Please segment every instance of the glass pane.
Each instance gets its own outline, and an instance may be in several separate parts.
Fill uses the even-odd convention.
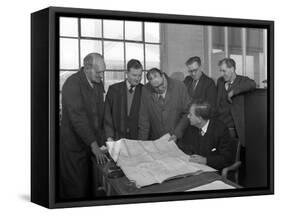
[[[145,25],[145,41],[148,42],[154,42],[159,43],[160,41],[160,24],[158,23],[154,23],[146,22]]]
[[[243,61],[242,54],[242,28],[229,27],[228,36],[229,40],[229,50],[230,58],[233,58],[236,63],[236,73],[240,75],[244,74],[243,73]]]
[[[104,76],[104,86],[106,93],[107,91],[109,86],[115,83],[120,82],[124,80],[125,73],[124,72],[112,71],[105,71]]]
[[[146,69],[148,70],[153,67],[161,68],[160,67],[160,46],[158,45],[154,45],[146,44],[146,54],[145,52],[146,58]]]
[[[95,52],[102,54],[102,42],[99,40],[88,40],[84,39],[86,40],[81,40],[80,49],[81,47],[81,65],[83,65],[83,60],[86,55],[90,53]]]
[[[142,84],[146,84],[147,83],[146,78],[146,72],[143,72],[143,74],[141,82]]]
[[[61,38],[60,41],[60,69],[77,69],[79,68],[78,61],[78,39],[71,39]]]
[[[124,43],[122,42],[111,42],[105,41],[104,44],[104,56],[107,70],[108,69],[125,69],[124,64]]]
[[[129,21],[125,21],[125,39],[128,40],[141,41],[142,39],[142,22]]]
[[[71,18],[61,17],[60,20],[60,36],[71,36],[78,37],[78,19],[76,18]]]
[[[143,44],[133,43],[126,43],[126,63],[131,59],[133,58],[139,60],[143,66],[144,64],[144,53]]]
[[[219,72],[218,62],[222,59],[226,57],[225,48],[225,28],[223,27],[212,26],[212,48],[211,65],[212,69],[211,67],[212,74],[211,75],[212,77],[215,81],[222,75],[220,71]]]
[[[119,39],[123,39],[123,21],[111,20],[104,20],[104,38]]]
[[[102,37],[101,24],[101,20],[99,19],[81,19],[81,34],[82,36],[91,37]]]
[[[255,80],[256,83],[258,88],[262,88],[265,86],[264,85],[263,81],[267,79],[265,75],[264,57],[263,38],[263,30],[261,29],[255,29],[250,28],[246,29],[246,35],[247,39],[246,44],[247,48],[246,49],[247,56],[246,57],[246,76],[250,77],[250,78]]]

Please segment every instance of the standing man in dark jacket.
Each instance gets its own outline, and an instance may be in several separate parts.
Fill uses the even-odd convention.
[[[188,71],[190,75],[185,78],[184,82],[188,90],[188,92],[192,100],[202,100],[207,102],[212,106],[210,107],[215,107],[216,103],[217,92],[214,80],[213,80],[202,72],[201,65],[201,60],[199,57],[195,56],[188,59],[185,64],[186,64]]]
[[[238,75],[236,73],[236,64],[234,60],[230,58],[224,58],[219,63],[220,71],[223,76],[218,79],[217,84],[218,93],[217,100],[217,114],[218,118],[226,124],[232,137],[238,137],[240,141],[242,146],[245,146],[245,131],[244,124],[245,126],[244,113],[244,98],[243,94],[251,90],[255,89],[256,85],[254,81],[247,77]]]
[[[94,154],[98,163],[102,163],[106,162],[106,156],[100,151],[99,147],[104,141],[102,125],[103,121],[103,111],[104,107],[103,96],[104,91],[101,76],[105,69],[105,64],[102,56],[97,53],[89,53],[84,59],[84,66],[79,71],[68,78],[62,89],[62,118],[60,132],[59,167],[59,190],[61,199],[88,199],[92,198],[93,185],[92,174],[93,170],[91,160],[91,154]]]
[[[188,107],[190,100],[187,90],[184,84],[180,81],[169,78],[165,73],[156,68],[151,68],[147,73],[147,79],[149,82],[143,87],[142,91],[140,112],[139,121],[139,129],[138,138],[141,140],[153,139],[157,139],[169,132],[171,136],[170,140],[176,141],[182,138],[183,132],[188,124],[188,120],[185,116],[187,113]]]
[[[143,68],[140,62],[135,59],[131,59],[127,64],[127,80],[114,84],[110,86],[106,96],[105,107],[105,122],[104,120],[105,134],[107,141],[117,140],[121,138],[133,139],[137,139],[138,135],[138,129],[139,113],[141,93],[143,85],[140,83],[142,78]]]

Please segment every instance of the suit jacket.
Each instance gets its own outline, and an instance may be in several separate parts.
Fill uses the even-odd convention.
[[[217,91],[214,81],[203,73],[202,74],[194,91],[192,88],[192,84],[193,80],[191,76],[187,76],[184,81],[185,84],[188,90],[188,92],[192,100],[201,99],[210,103],[213,108],[215,108],[216,103]]]
[[[126,81],[122,81],[124,82],[117,83],[110,86],[107,93],[105,103],[105,117],[104,122],[105,132],[106,138],[110,137],[117,140],[121,138],[137,139],[138,135],[138,129],[139,113],[140,103],[142,84],[137,85],[135,89],[134,95],[129,115],[128,117],[127,112],[127,88]]]
[[[168,84],[165,98],[163,106],[159,101],[158,95],[149,83],[144,86],[142,91],[140,112],[139,121],[139,129],[138,138],[141,140],[153,139],[157,139],[163,135],[167,133],[173,134],[177,136],[177,138],[181,138],[184,130],[188,124],[187,114],[188,112],[188,106],[190,102],[190,98],[188,94],[187,90],[183,82],[176,80],[170,78],[165,75]]]
[[[255,89],[256,85],[254,81],[247,77],[238,75],[237,76],[230,88],[229,91],[233,90],[234,95],[233,95],[232,99],[232,103],[230,103],[230,109],[232,117],[234,121],[235,127],[240,141],[242,146],[245,146],[245,127],[244,106],[244,98],[243,93],[247,92],[251,90]],[[225,82],[223,77],[220,77],[217,82],[217,90],[218,94],[217,99],[217,117],[221,119],[220,120],[224,121],[224,119],[220,118],[220,117],[223,112],[225,108],[225,107],[222,106],[221,102],[227,93],[226,89],[225,88]]]
[[[62,89],[62,110],[61,133],[61,137],[63,142],[67,147],[71,148],[75,148],[89,146],[93,141],[97,141],[100,145],[103,137],[103,114],[104,106],[103,97],[104,91],[102,83],[98,84],[93,84],[93,89],[90,85],[83,70],[81,70],[74,74],[67,79]]]
[[[207,165],[208,165],[216,169],[220,170],[230,165],[233,161],[235,153],[232,148],[231,143],[229,132],[225,125],[220,120],[211,119],[208,126],[207,131],[203,137],[197,127],[191,126],[189,128],[186,135],[187,139],[185,143],[183,143],[183,151],[187,154],[197,154],[207,158]]]
[[[85,199],[91,197],[91,189],[93,182],[91,179],[93,170],[92,168],[90,144],[96,140],[99,145],[103,144],[104,139],[103,134],[103,112],[104,108],[103,95],[104,91],[102,83],[100,84],[95,84],[91,87],[82,69],[68,78],[62,88],[62,117],[60,131],[59,158],[59,164],[60,170],[59,174],[60,192],[60,198],[64,198],[69,199],[74,198]]]

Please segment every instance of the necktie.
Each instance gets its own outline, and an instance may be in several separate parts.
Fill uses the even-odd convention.
[[[164,105],[164,97],[161,95],[160,94],[158,99],[160,104],[163,105]]]
[[[136,86],[131,85],[129,91],[130,95],[131,94],[134,92],[134,87]]]
[[[197,80],[193,80],[192,83],[192,89],[194,92],[196,87],[197,81]]]
[[[230,90],[232,85],[231,82],[227,82],[226,85],[227,88],[226,89],[228,92]]]

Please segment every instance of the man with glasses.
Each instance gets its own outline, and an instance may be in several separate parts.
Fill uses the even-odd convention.
[[[199,57],[195,56],[190,58],[186,61],[186,63],[187,69],[190,75],[185,78],[184,82],[188,90],[188,92],[192,100],[203,100],[207,102],[213,107],[215,107],[216,101],[216,97],[217,95],[215,83],[212,79],[203,73],[201,67],[201,60]]]
[[[188,106],[190,102],[190,98],[188,94],[187,90],[184,84],[180,81],[169,78],[167,75],[160,70],[156,68],[151,68],[147,73],[147,79],[149,82],[143,87],[142,91],[140,112],[139,121],[139,129],[138,138],[141,140],[153,139],[151,140],[157,139],[167,133],[171,134],[170,140],[176,141],[182,137],[184,130],[188,124],[188,119],[184,116],[187,114]]]
[[[91,199],[96,194],[92,194],[92,191],[96,191],[94,187],[93,174],[91,155],[94,154],[98,164],[106,163],[107,159],[105,155],[99,148],[104,142],[103,129],[102,130],[104,105],[103,98],[104,90],[101,78],[105,68],[104,58],[99,53],[89,53],[84,59],[84,66],[76,73],[70,76],[63,85],[62,92],[62,116],[60,132],[59,157],[59,196],[61,200],[78,199]]]

